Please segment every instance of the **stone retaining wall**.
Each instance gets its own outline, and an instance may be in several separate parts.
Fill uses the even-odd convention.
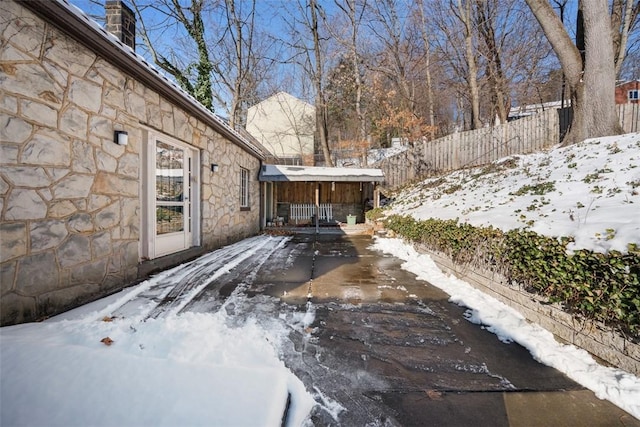
[[[137,279],[141,262],[142,184],[141,167],[147,129],[152,129],[188,144],[200,151],[200,188],[201,244],[203,249],[212,249],[259,232],[259,159],[231,142],[207,124],[191,116],[90,50],[14,1],[0,1],[0,33],[3,43],[0,58],[0,264],[1,324],[19,323],[52,315],[121,288]],[[250,171],[250,211],[241,211],[239,205],[240,166]],[[114,130],[128,130],[129,142],[125,147],[114,143]],[[219,170],[215,174],[210,171],[210,163],[219,164]]]
[[[625,339],[617,333],[597,323],[576,319],[564,311],[556,304],[549,304],[540,296],[526,292],[518,286],[510,285],[504,277],[496,273],[453,263],[447,256],[432,251],[421,245],[416,245],[416,249],[430,256],[443,272],[452,274],[495,298],[519,311],[526,319],[539,325],[551,332],[558,338],[585,350],[607,363],[640,376],[640,346]]]

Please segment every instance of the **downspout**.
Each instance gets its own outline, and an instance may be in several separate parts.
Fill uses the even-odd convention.
[[[260,173],[258,174],[259,190],[259,201],[260,199],[259,208],[259,225],[261,232],[266,228],[266,204],[267,200],[266,193],[266,182],[260,182]],[[260,160],[260,171],[265,172],[265,167],[262,160]]]

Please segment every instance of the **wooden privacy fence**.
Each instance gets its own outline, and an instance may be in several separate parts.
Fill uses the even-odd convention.
[[[414,180],[466,168],[485,165],[504,157],[519,154],[528,154],[550,148],[560,142],[568,128],[572,114],[570,108],[563,109],[550,109],[537,114],[500,125],[469,131],[455,133],[436,140],[416,142],[413,148],[371,165],[383,170],[385,177],[384,188],[394,189]],[[625,133],[640,132],[640,104],[618,104],[620,123]]]
[[[299,203],[290,205],[290,214],[289,221],[298,224],[299,221],[308,222],[315,216],[316,210],[316,204],[301,204]],[[321,203],[318,207],[318,220],[329,221],[333,220],[333,212],[332,205],[328,203]]]
[[[620,121],[620,123],[625,133],[631,133],[640,131],[640,103],[629,103],[625,104],[618,104],[618,114]]]
[[[417,179],[470,167],[485,165],[506,156],[536,152],[550,147],[558,143],[560,135],[558,110],[548,110],[536,115],[519,119],[505,124],[470,131],[458,132],[436,140],[415,143],[414,147],[399,154],[385,159],[372,166],[383,169],[385,176],[384,187],[392,189]]]

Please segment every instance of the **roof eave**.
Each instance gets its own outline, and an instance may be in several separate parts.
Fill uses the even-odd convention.
[[[337,176],[333,177],[321,176],[297,176],[275,175],[261,175],[258,181],[265,182],[383,182],[385,177],[359,176]]]
[[[121,70],[163,96],[172,103],[183,109],[198,119],[208,124],[215,130],[238,146],[261,160],[265,159],[264,155],[258,150],[248,144],[230,127],[225,125],[216,119],[211,111],[207,110],[204,106],[194,99],[190,99],[187,94],[154,69],[143,65],[139,61],[140,57],[122,43],[114,39],[108,39],[109,33],[103,29],[103,36],[77,15],[68,11],[59,1],[69,4],[66,0],[53,1],[49,0],[16,0],[34,13],[51,23],[83,45]],[[114,43],[120,43],[120,48]]]

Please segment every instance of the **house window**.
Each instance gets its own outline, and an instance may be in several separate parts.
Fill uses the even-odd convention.
[[[636,103],[639,99],[639,93],[640,91],[637,89],[633,90],[629,90],[628,93],[628,98],[630,102],[636,101]]]
[[[241,209],[250,209],[249,200],[249,170],[244,168],[240,168],[240,205]]]

